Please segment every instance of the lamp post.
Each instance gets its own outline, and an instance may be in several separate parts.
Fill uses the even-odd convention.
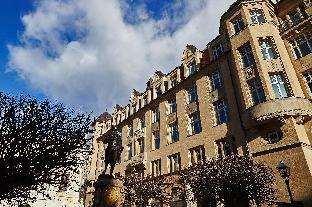
[[[281,177],[284,179],[288,192],[291,204],[293,204],[293,199],[289,183],[290,171],[290,167],[288,167],[282,160],[278,163],[277,167],[276,167],[279,172]]]

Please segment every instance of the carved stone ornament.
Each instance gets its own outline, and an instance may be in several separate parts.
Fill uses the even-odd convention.
[[[189,115],[194,114],[192,113],[197,112],[198,109],[197,102],[193,102],[189,104],[188,104],[186,108],[186,114]]]
[[[153,123],[151,128],[152,130],[152,132],[159,131],[159,123],[157,122],[155,123]]]
[[[175,122],[176,122],[177,118],[177,116],[176,112],[169,114],[167,118],[167,124],[171,124]]]

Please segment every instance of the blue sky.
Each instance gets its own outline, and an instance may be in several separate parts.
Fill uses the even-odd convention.
[[[201,49],[218,34],[219,18],[235,0],[225,0],[221,1],[211,0],[107,0],[4,0],[1,5],[0,18],[1,27],[0,32],[0,78],[1,90],[15,94],[23,92],[39,98],[46,98],[55,99],[74,107],[93,111],[98,114],[107,109],[111,110],[116,103],[123,105],[128,103],[130,92],[135,88],[143,93],[146,81],[152,76],[155,70],[170,71],[176,66],[181,64],[180,60],[186,44],[192,44]]]
[[[2,91],[14,94],[29,93],[35,96],[40,98],[44,97],[43,94],[36,90],[33,90],[27,86],[27,84],[20,78],[19,78],[15,72],[6,72],[7,66],[8,57],[8,53],[7,44],[18,44],[18,33],[23,30],[23,26],[21,21],[21,17],[28,12],[33,8],[30,0],[6,0],[1,2],[0,17],[0,23],[1,27],[0,32],[0,87]]]

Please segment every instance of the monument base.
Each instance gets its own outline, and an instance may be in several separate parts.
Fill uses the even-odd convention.
[[[110,175],[105,175],[101,174],[98,178],[98,179],[94,184],[95,191],[94,202],[94,207],[118,207],[122,206],[121,189],[123,185],[121,180],[117,179]]]

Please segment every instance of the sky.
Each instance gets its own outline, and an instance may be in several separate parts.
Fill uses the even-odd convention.
[[[127,105],[132,88],[143,92],[148,79],[154,74],[155,70],[162,70],[165,74],[181,64],[182,53],[187,44],[192,44],[201,50],[205,48],[207,43],[218,35],[220,17],[235,0],[87,0],[4,0],[1,5],[0,18],[1,27],[0,32],[0,90],[14,94],[25,93],[40,99],[48,98],[52,100],[57,100],[75,108],[92,111],[97,115],[106,110],[112,110],[115,104]]]

